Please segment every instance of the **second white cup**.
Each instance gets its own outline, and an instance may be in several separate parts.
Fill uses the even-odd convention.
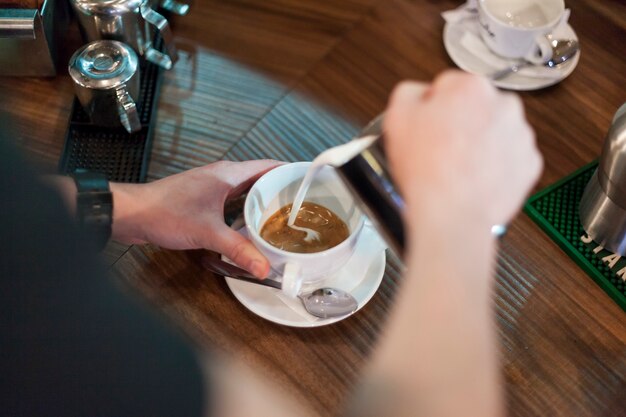
[[[549,35],[564,20],[565,12],[564,0],[478,0],[479,17],[481,37],[487,46],[495,53],[506,58],[521,58],[536,64],[543,64],[552,58],[552,48],[550,42]]]

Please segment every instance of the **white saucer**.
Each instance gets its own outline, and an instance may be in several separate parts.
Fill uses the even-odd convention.
[[[318,327],[338,322],[350,316],[323,319],[314,317],[307,313],[299,299],[287,299],[280,291],[276,289],[225,277],[227,284],[235,297],[249,310],[260,317],[278,324],[294,327]],[[386,265],[386,257],[385,250],[379,245],[372,245],[363,241],[364,236],[369,241],[367,233],[376,233],[372,228],[364,228],[354,254],[342,269],[317,285],[322,288],[327,282],[333,287],[348,290],[357,301],[359,311],[373,297],[382,281]],[[341,288],[341,284],[336,284],[342,281],[344,277],[355,277],[353,283],[345,283],[351,288]],[[369,262],[369,266],[363,275],[363,269]],[[238,230],[241,234],[245,233],[245,228]],[[362,276],[356,278],[354,274]]]
[[[475,15],[453,23],[446,22],[443,35],[445,48],[452,61],[460,68],[468,72],[480,75],[487,75],[506,67],[506,63],[502,68],[495,68],[462,45],[461,41],[466,31],[470,31],[480,39],[478,19]],[[575,56],[558,68],[548,70],[551,71],[558,71],[558,76],[552,77],[525,76],[522,71],[510,75],[500,80],[492,81],[495,86],[505,89],[523,91],[535,90],[543,88],[559,83],[571,74],[577,66],[580,56],[580,50]],[[556,39],[578,39],[575,32],[569,24],[563,24],[552,33]],[[488,50],[492,59],[502,59],[492,52]]]

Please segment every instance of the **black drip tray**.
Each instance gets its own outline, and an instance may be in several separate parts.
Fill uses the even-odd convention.
[[[59,164],[59,171],[63,174],[70,174],[79,169],[105,173],[110,181],[123,182],[145,182],[154,135],[154,129],[159,93],[163,76],[163,69],[154,64],[147,62],[143,62],[140,68],[141,88],[137,105],[142,125],[141,131],[131,134],[122,128],[105,128],[92,125],[87,115],[76,98],[74,101],[64,148]],[[154,43],[160,46],[160,41]]]
[[[153,133],[148,129],[143,128],[137,133],[130,135],[124,131],[106,130],[91,126],[70,126],[62,160],[61,173],[70,174],[80,168],[98,172],[105,173],[110,181],[121,182],[144,182],[145,180]]]

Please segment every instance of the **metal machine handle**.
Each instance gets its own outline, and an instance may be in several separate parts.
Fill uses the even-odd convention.
[[[118,112],[121,123],[128,132],[131,133],[141,130],[141,124],[135,103],[124,85],[116,90],[117,101],[118,105]]]
[[[35,21],[39,12],[37,9],[0,9],[0,38],[10,38],[14,39],[18,38],[23,39],[35,39]]]
[[[170,69],[178,59],[178,52],[173,40],[173,35],[171,31],[167,20],[161,15],[153,10],[145,4],[140,7],[141,14],[146,22],[154,26],[156,30],[160,33],[164,43],[166,54],[163,54],[149,45],[146,55],[146,59],[166,69]],[[152,39],[151,38],[148,34],[148,39]]]
[[[160,3],[162,8],[168,11],[182,16],[187,14],[189,10],[190,5],[174,0],[164,0]]]
[[[626,209],[626,184],[624,184],[626,177],[626,169],[623,162],[626,155],[626,102],[617,111],[613,119],[612,124],[606,137],[599,163],[598,178],[603,189],[610,198],[621,207]]]

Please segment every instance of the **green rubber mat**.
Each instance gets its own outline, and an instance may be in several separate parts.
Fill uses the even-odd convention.
[[[583,167],[552,185],[532,196],[525,205],[524,211],[616,302],[626,312],[626,257],[621,257],[606,250],[588,238],[579,220],[579,206],[585,187],[597,167],[597,161]]]

